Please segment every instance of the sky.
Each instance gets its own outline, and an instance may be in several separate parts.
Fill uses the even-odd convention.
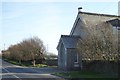
[[[1,33],[0,40],[0,50],[6,49],[11,45],[17,44],[18,43],[25,39],[35,36],[39,37],[43,42],[46,47],[47,51],[53,53],[57,54],[56,46],[57,47],[61,35],[69,35],[75,21],[76,17],[78,13],[78,7],[82,7],[83,8],[82,11],[87,12],[97,13],[108,14],[117,15],[118,13],[118,2],[78,2],[38,2],[14,2],[14,0],[10,2],[4,1],[3,0],[2,5],[0,8],[1,11],[0,16],[3,18],[1,19],[0,17],[0,23],[2,24],[0,28],[0,35]]]

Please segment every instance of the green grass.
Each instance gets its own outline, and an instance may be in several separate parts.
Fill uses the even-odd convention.
[[[13,60],[4,58],[3,60],[4,60],[12,64],[21,66],[28,67],[32,67],[34,66],[33,65],[29,63],[24,62],[23,61],[20,65],[18,61]],[[37,64],[33,67],[38,67],[39,68],[43,67],[47,67],[47,65],[43,64]]]
[[[40,68],[43,67],[47,67],[47,65],[43,64],[37,64],[34,66]]]
[[[16,61],[4,58],[3,60],[8,62],[12,64],[19,65],[21,65]]]
[[[55,73],[55,75],[56,75],[67,78],[72,78],[70,79],[74,78],[90,78],[88,80],[91,78],[93,80],[92,78],[95,78],[95,80],[107,80],[105,79],[109,78],[109,80],[113,80],[118,77],[116,76],[118,75],[111,75],[105,74],[101,74],[94,72],[80,71],[69,71],[69,72]],[[86,80],[87,79],[85,79],[85,80]]]

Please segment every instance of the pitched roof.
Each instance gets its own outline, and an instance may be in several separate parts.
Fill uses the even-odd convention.
[[[73,34],[77,24],[77,23],[80,18],[85,27],[88,27],[99,24],[100,22],[104,22],[118,18],[119,20],[120,18],[120,16],[107,14],[91,13],[89,12],[83,12],[79,11],[75,21],[73,25],[73,27],[70,33],[71,36]]]
[[[65,48],[76,48],[77,41],[78,41],[80,37],[78,36],[66,35],[61,35],[60,41],[63,43]]]

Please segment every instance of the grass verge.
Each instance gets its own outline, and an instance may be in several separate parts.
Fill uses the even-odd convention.
[[[47,67],[47,65],[43,64],[37,64],[34,66],[40,68],[43,67]]]
[[[117,80],[118,79],[118,76],[117,75],[100,74],[95,72],[87,72],[87,71],[69,71],[69,72],[54,73],[55,75],[60,76],[65,78],[69,78],[70,80],[74,80],[75,79],[76,80],[76,77],[77,79],[81,79],[81,80],[83,79],[83,80]],[[83,78],[81,79],[81,78]]]
[[[21,64],[17,61],[9,59],[3,58],[3,60],[12,64],[21,66],[28,67],[32,67],[34,66],[33,65],[29,63],[23,62]],[[36,64],[34,67],[40,68],[43,67],[47,67],[47,65],[43,64]]]

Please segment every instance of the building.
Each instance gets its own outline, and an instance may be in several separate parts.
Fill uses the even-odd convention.
[[[96,13],[84,12],[80,11],[81,8],[78,8],[78,13],[72,29],[70,33],[70,35],[61,35],[61,37],[58,44],[57,48],[58,52],[58,67],[64,70],[71,70],[78,69],[82,69],[82,61],[81,56],[76,47],[77,43],[77,42],[80,38],[84,39],[88,34],[86,34],[86,28],[90,26],[91,24],[91,28],[93,24],[95,25],[99,25],[100,22],[110,23],[113,27],[113,29],[118,30],[120,30],[120,16],[115,15],[101,14]]]

